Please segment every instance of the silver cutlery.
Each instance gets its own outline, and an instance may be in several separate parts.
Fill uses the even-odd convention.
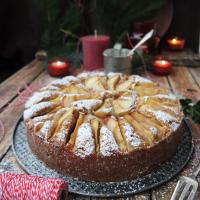
[[[193,200],[195,196],[196,192],[198,188],[198,183],[196,179],[196,178],[200,171],[200,164],[199,164],[195,171],[194,171],[192,175],[188,176],[181,176],[178,182],[172,195],[170,200]]]

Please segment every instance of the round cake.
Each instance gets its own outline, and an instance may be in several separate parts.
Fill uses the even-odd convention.
[[[25,104],[24,119],[27,130],[27,136],[29,145],[33,153],[48,166],[66,175],[92,181],[119,181],[133,179],[137,177],[148,173],[157,168],[172,157],[176,152],[177,147],[181,137],[181,123],[183,117],[178,99],[167,89],[161,87],[156,83],[137,75],[126,75],[119,73],[92,72],[79,74],[77,77],[73,76],[68,76],[57,80],[36,92],[29,99]]]

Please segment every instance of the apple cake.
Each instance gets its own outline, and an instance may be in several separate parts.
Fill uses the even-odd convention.
[[[90,73],[83,73],[76,76],[68,76],[57,80],[35,92],[25,104],[24,118],[29,146],[34,154],[48,166],[66,175],[92,181],[119,181],[133,179],[137,177],[148,173],[157,168],[173,156],[176,152],[177,147],[181,137],[181,124],[183,116],[180,106],[179,101],[168,89],[160,87],[159,84],[137,75],[128,75],[117,73],[92,72]]]

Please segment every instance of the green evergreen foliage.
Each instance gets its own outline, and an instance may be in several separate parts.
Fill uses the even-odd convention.
[[[199,123],[200,125],[200,99],[198,102],[194,103],[193,103],[191,99],[180,99],[180,104],[181,102],[182,109],[185,115],[191,117],[192,119],[195,123]]]
[[[128,30],[133,22],[140,21],[148,20],[152,18],[155,14],[166,2],[166,0],[152,0],[154,1],[146,0],[123,0],[125,1],[119,0],[97,0],[96,3],[96,7],[93,13],[94,17],[94,25],[98,26],[100,30],[101,30],[107,33],[111,36],[112,40],[115,41],[120,35],[124,30]]]
[[[123,32],[128,30],[131,24],[135,21],[141,21],[149,19],[165,4],[166,0],[156,0],[152,1],[148,0],[124,0],[126,1],[118,0],[32,0],[40,12],[41,23],[42,27],[41,42],[41,48],[47,49],[52,55],[60,55],[62,51],[74,52],[77,47],[78,38],[85,34],[93,34],[93,30],[97,29],[98,33],[102,34],[103,33],[110,35],[113,42],[115,42],[122,33]]]
[[[41,47],[50,51],[50,54],[55,55],[59,55],[61,52],[69,49],[74,50],[77,40],[78,39],[74,38],[72,33],[75,33],[79,31],[81,22],[82,13],[82,9],[73,1],[53,0],[33,0],[40,12],[41,18],[42,31],[41,36]],[[70,37],[71,42],[66,42],[67,38]],[[69,30],[68,32],[63,30],[65,30],[65,29]]]

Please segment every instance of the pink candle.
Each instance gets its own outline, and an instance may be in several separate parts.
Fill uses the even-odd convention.
[[[109,36],[103,35],[92,35],[90,36],[85,36],[81,38],[81,39],[83,46],[83,62],[84,70],[90,70],[90,71],[99,69],[103,68],[103,51],[108,48],[110,43],[110,39]]]

